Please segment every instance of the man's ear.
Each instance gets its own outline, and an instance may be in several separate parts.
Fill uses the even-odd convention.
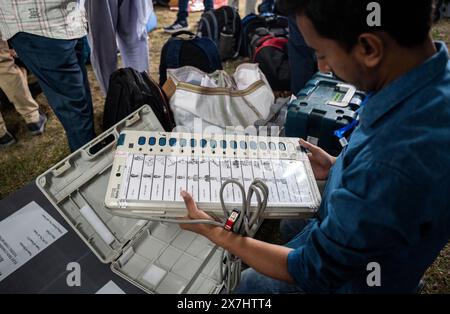
[[[385,49],[385,45],[383,39],[379,36],[373,33],[363,33],[358,37],[358,41],[355,47],[354,52],[355,56],[359,62],[363,64],[369,68],[374,68],[378,66],[381,62],[384,56]]]

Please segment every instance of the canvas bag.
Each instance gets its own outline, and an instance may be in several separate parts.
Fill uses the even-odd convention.
[[[239,66],[232,77],[224,71],[219,70],[209,75],[193,67],[188,66],[176,69],[168,69],[168,75],[169,79],[164,89],[170,98],[170,105],[177,126],[182,126],[194,132],[194,118],[202,118],[202,131],[207,127],[214,126],[222,129],[233,126],[246,128],[253,125],[257,120],[266,119],[270,112],[270,108],[274,101],[274,95],[266,78],[257,64],[244,63]]]

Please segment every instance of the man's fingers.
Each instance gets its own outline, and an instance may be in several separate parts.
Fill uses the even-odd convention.
[[[311,151],[312,152],[314,152],[318,150],[318,147],[308,142],[301,138],[299,140],[299,144],[303,147]]]
[[[190,215],[198,211],[197,205],[191,195],[187,192],[183,190],[180,193],[185,203],[186,207],[188,211],[188,215],[191,216],[193,215]]]
[[[189,224],[182,223],[178,225],[180,226],[180,228],[185,230],[188,229],[189,225]],[[192,219],[192,218],[188,216],[185,216],[181,218],[177,218],[177,220],[185,221],[188,220]]]
[[[187,216],[174,218],[177,220],[183,221],[187,220],[192,219],[189,215],[185,215]]]

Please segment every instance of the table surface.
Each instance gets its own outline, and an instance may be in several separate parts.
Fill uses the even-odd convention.
[[[0,293],[55,293],[68,294],[81,293],[88,294],[95,293],[111,280],[115,283],[126,293],[144,293],[144,292],[111,271],[109,264],[103,264],[73,230],[33,182],[0,201],[0,220],[3,220],[32,201],[38,204],[69,231],[59,239],[0,282]],[[69,287],[65,281],[72,270],[66,270],[67,265],[72,262],[80,263],[81,273],[81,286]]]

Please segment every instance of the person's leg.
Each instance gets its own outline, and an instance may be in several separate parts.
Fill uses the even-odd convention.
[[[441,17],[441,10],[444,3],[444,0],[437,0],[436,2],[435,9],[433,13],[433,22],[437,22]]]
[[[87,102],[91,104],[92,107],[92,97],[91,93],[89,80],[85,64],[85,59],[84,55],[85,49],[85,45],[88,45],[88,43],[80,38],[75,46],[75,52],[78,60],[78,64],[81,70],[83,78],[83,82],[86,98],[87,96]]]
[[[214,9],[214,1],[212,0],[204,0],[204,12],[209,11]]]
[[[179,0],[178,2],[178,6],[177,21],[180,22],[180,21],[187,22],[188,14],[188,4],[189,0]]]
[[[178,3],[178,12],[176,21],[172,24],[166,27],[164,27],[164,31],[171,34],[174,33],[185,30],[189,30],[187,16],[188,18],[188,0],[179,0]]]
[[[146,7],[141,6],[138,1],[132,0],[122,0],[118,8],[117,40],[123,63],[125,67],[130,67],[140,72],[145,71],[149,72],[149,57],[148,36],[146,31],[145,24],[152,10],[152,7],[144,6]],[[142,12],[143,10],[148,12]]]
[[[242,272],[240,282],[237,288],[232,293],[239,294],[294,294],[303,293],[301,289],[298,286],[281,281],[273,279],[259,273],[253,269],[249,268]]]
[[[16,141],[12,134],[9,133],[7,129],[1,113],[0,114],[0,149],[6,148],[16,143]]]
[[[291,71],[291,92],[295,95],[302,89],[307,82],[317,71],[316,59],[314,51],[308,47],[298,27],[294,16],[289,16],[289,31],[290,35],[288,45],[289,63]]]
[[[7,130],[5,122],[2,116],[1,111],[0,114],[0,138],[1,138],[6,135],[8,131]]]
[[[0,87],[8,98],[10,102],[14,104],[16,110],[24,119],[27,124],[31,123],[35,123],[39,121],[39,105],[33,98],[28,87],[27,78],[26,73],[14,63],[14,59],[10,54],[9,47],[6,41],[0,41]]]
[[[93,111],[90,93],[86,89],[86,80],[83,74],[85,70],[79,59],[77,58],[76,47],[78,40],[65,40],[53,39],[22,32],[17,34],[11,39],[12,44],[24,63],[36,76],[48,100],[50,105],[61,122],[66,132],[70,148],[73,151],[79,148],[91,140],[95,137],[93,121]]]
[[[116,31],[118,15],[118,0],[103,0],[101,1],[91,0],[86,2],[86,10],[88,19],[89,27],[88,39],[91,50],[91,54],[90,56],[93,69],[103,94],[106,96],[108,89],[110,76],[117,68],[117,54]]]
[[[256,0],[246,0],[245,9],[245,15],[249,15],[251,13],[255,13],[255,10]]]

